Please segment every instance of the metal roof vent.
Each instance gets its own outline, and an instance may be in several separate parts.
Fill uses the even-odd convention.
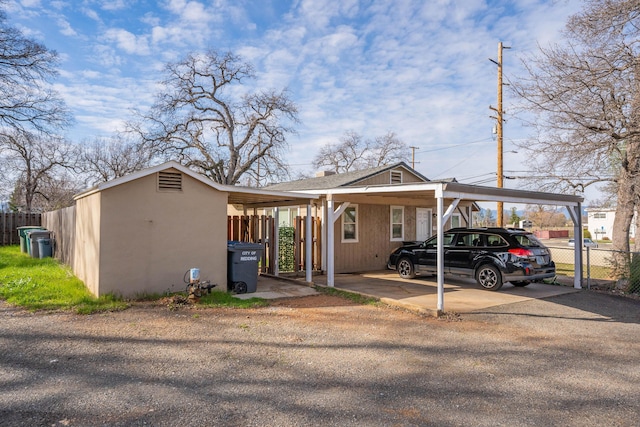
[[[158,191],[182,191],[182,174],[178,172],[172,172],[162,171],[158,173]]]
[[[391,171],[391,184],[402,184],[403,180],[403,175],[401,171]]]

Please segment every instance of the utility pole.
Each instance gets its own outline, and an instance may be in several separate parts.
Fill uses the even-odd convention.
[[[412,147],[408,147],[412,150],[412,158],[411,165],[412,169],[415,169],[415,150],[419,148],[420,147],[410,146]]]
[[[490,107],[490,109],[496,112],[496,116],[490,116],[497,121],[496,131],[497,135],[497,188],[503,188],[503,104],[502,99],[503,95],[502,91],[503,85],[503,64],[502,55],[503,49],[508,49],[511,47],[505,47],[502,42],[498,42],[498,61],[490,60],[498,66],[497,100],[497,108]],[[503,227],[504,223],[503,218],[503,210],[504,212],[503,202],[497,202],[497,227]]]

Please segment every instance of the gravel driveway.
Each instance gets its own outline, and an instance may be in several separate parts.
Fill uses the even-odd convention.
[[[66,314],[31,314],[0,303],[0,425],[5,426],[456,426],[637,426],[640,419],[640,301],[586,291],[546,299],[500,306],[477,313],[434,319],[384,307],[360,306],[336,297],[323,295],[275,301],[271,307],[247,310],[182,308],[174,311],[163,305],[141,304],[123,312],[89,316]]]

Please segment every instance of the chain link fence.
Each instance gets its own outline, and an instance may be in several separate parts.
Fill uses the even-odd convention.
[[[584,247],[583,252],[583,275],[589,288],[593,283],[615,287],[630,293],[640,293],[640,252],[623,252],[601,247]],[[558,276],[575,277],[575,268],[574,247],[559,243],[544,243],[550,250],[556,266],[556,272]]]

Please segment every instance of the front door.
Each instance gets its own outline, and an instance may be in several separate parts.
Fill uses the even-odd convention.
[[[425,208],[416,208],[416,241],[423,241],[431,237],[432,223],[432,210]]]

